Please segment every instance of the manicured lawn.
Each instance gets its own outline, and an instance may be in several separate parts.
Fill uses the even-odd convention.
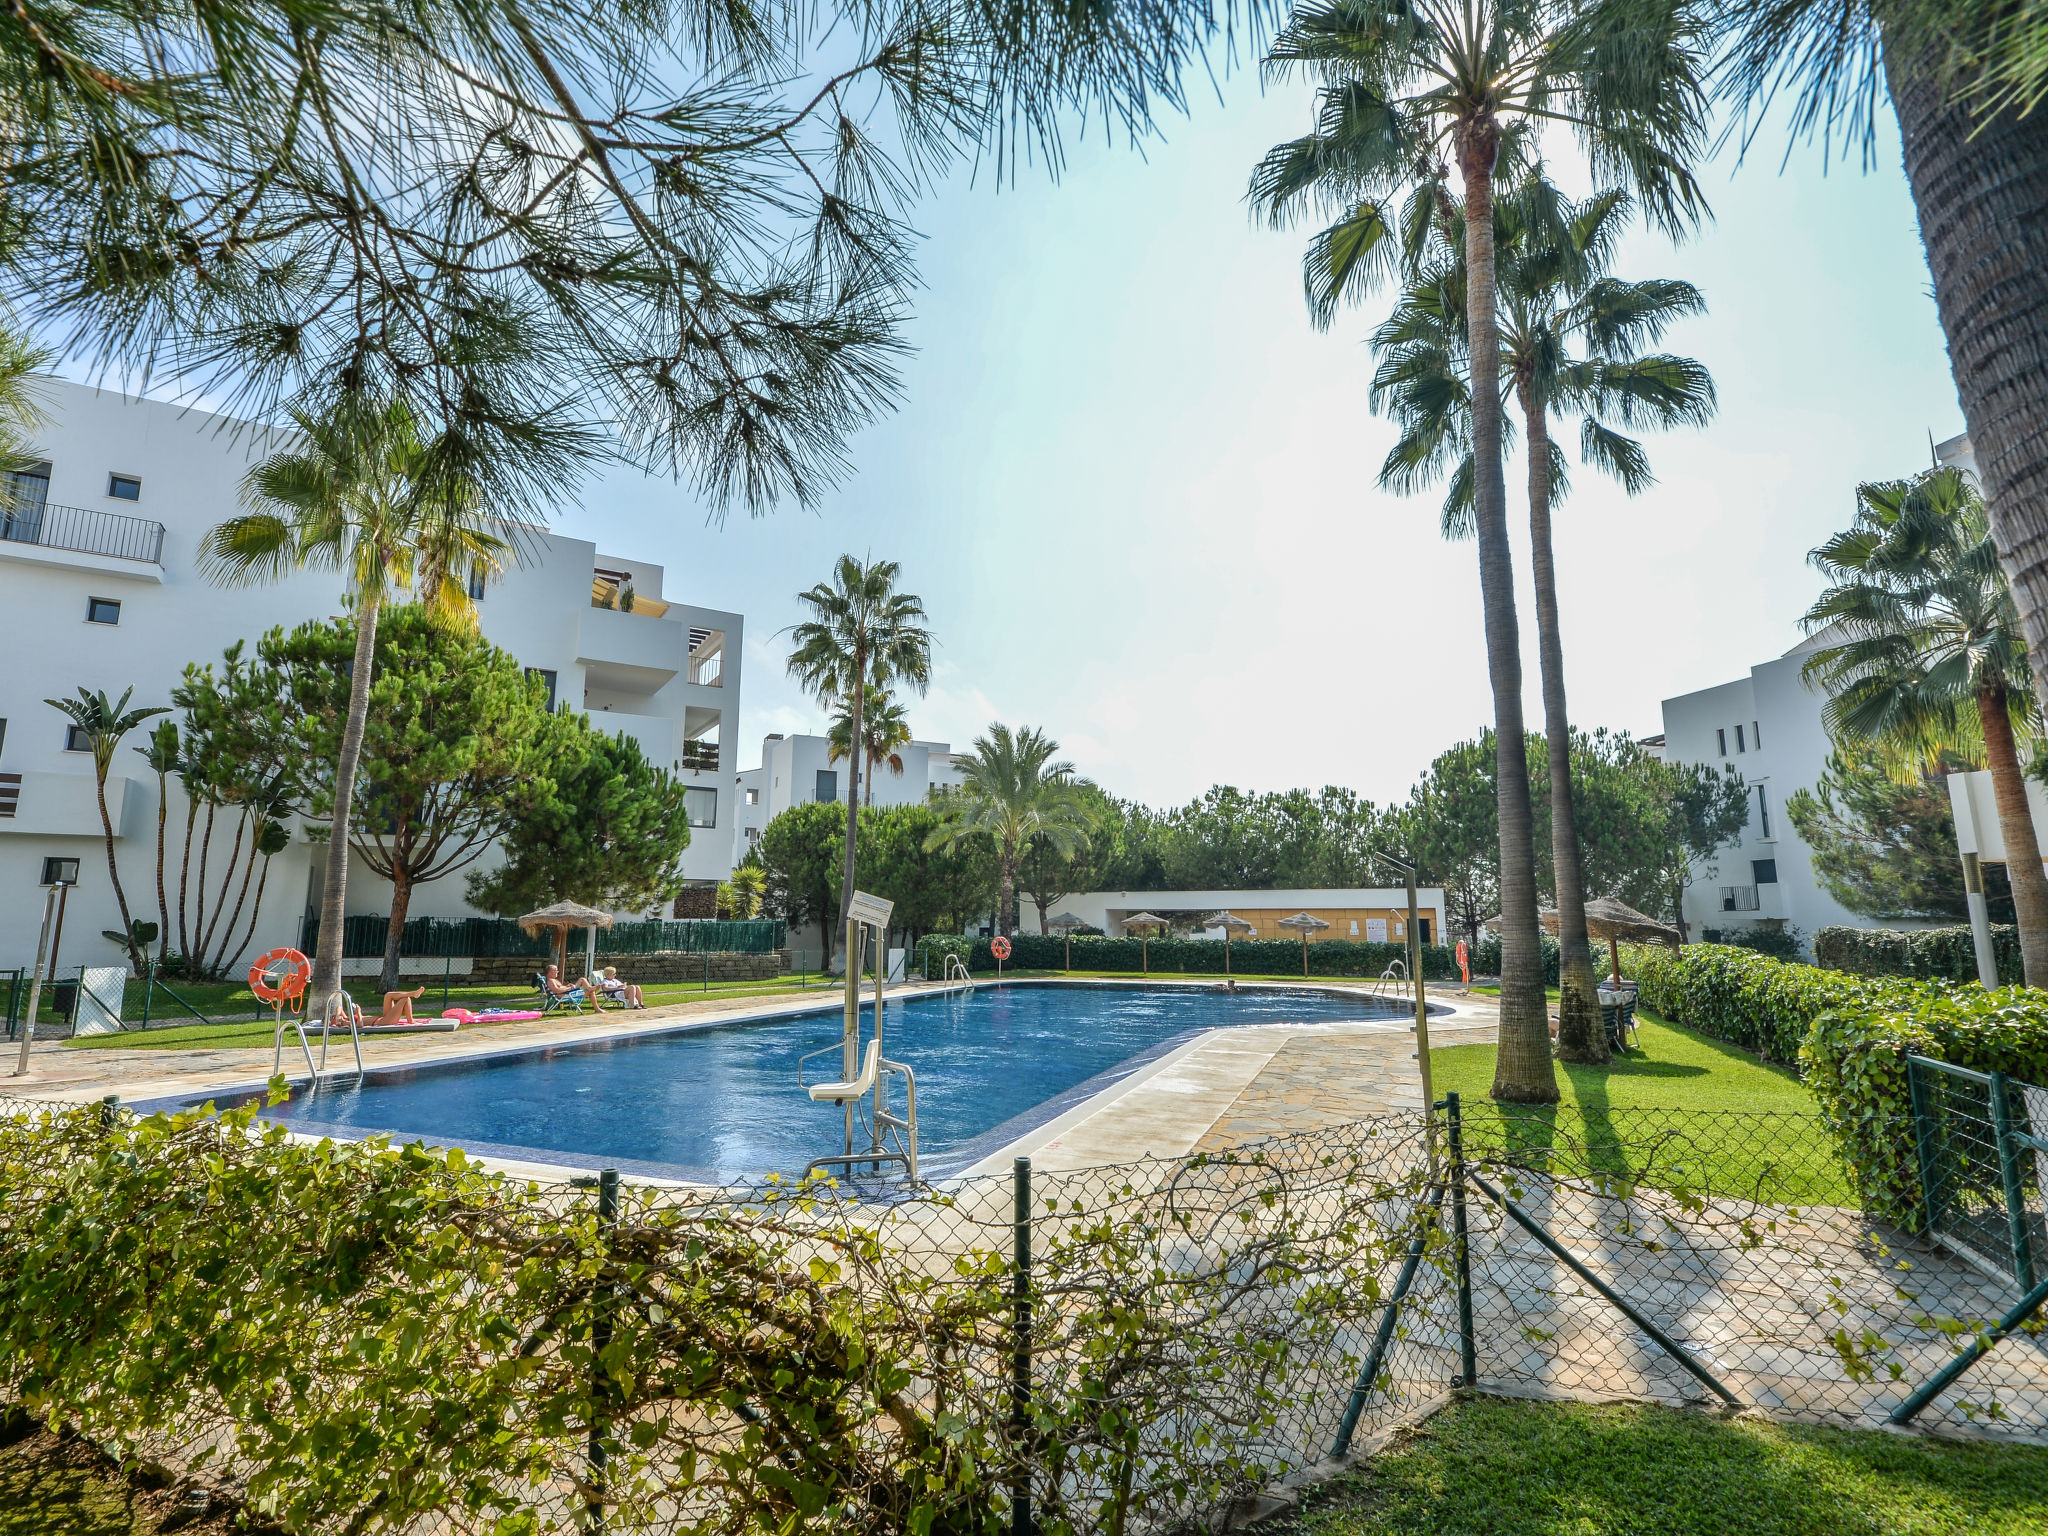
[[[1704,1178],[1716,1191],[1761,1188],[1771,1200],[1850,1204],[1854,1200],[1810,1093],[1794,1074],[1717,1040],[1638,1012],[1639,1045],[1602,1068],[1556,1064],[1562,1099],[1557,1107],[1497,1105],[1488,1098],[1498,1052],[1493,1044],[1441,1047],[1431,1050],[1433,1085],[1439,1096],[1455,1089],[1478,1136],[1507,1135],[1517,1142],[1548,1146],[1560,1135],[1591,1144],[1640,1144],[1650,1137],[1676,1131],[1692,1145],[1711,1148],[1714,1164]],[[1664,1167],[1681,1163],[1685,1149],[1666,1142],[1655,1153]],[[1602,1160],[1613,1171],[1640,1171],[1638,1162]]]
[[[1596,1406],[1481,1399],[1453,1406],[1427,1422],[1418,1433],[1315,1496],[1288,1524],[1298,1536],[2041,1536],[2048,1531],[2048,1450],[1718,1418],[1646,1406]]]

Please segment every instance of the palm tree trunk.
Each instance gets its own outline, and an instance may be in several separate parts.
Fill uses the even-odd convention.
[[[1904,158],[1959,397],[1983,484],[1996,543],[2017,603],[2029,651],[2036,659],[2048,657],[2048,391],[2042,370],[2048,361],[2048,308],[2041,279],[2048,270],[2048,111],[1983,116],[1951,101],[1939,82],[1886,49],[1887,80],[1901,127]],[[2048,707],[2048,665],[2035,665],[2036,696]]]
[[[169,918],[166,886],[167,774],[159,771],[159,794],[155,882],[159,904],[160,920],[157,956],[160,965],[170,943],[171,928]]]
[[[236,830],[228,855],[228,861],[222,872],[220,886],[214,901],[212,918],[200,936],[199,951],[202,957],[212,947],[215,934],[220,930],[227,903],[228,892],[233,883],[236,868],[240,864],[243,838],[248,829],[250,816],[249,808],[245,802],[236,825]],[[227,926],[228,932],[232,932],[233,920],[229,919]],[[251,851],[253,860],[254,845],[252,840]],[[246,873],[243,884],[246,890]]]
[[[1475,504],[1485,634],[1496,727],[1502,947],[1497,1070],[1491,1094],[1502,1101],[1552,1103],[1559,1095],[1551,1057],[1534,872],[1533,825],[1522,702],[1522,677],[1502,460],[1491,177],[1498,148],[1498,128],[1490,121],[1462,130],[1458,147],[1466,194],[1465,207]]]
[[[1597,985],[1587,934],[1581,855],[1572,796],[1569,717],[1566,697],[1552,538],[1547,410],[1526,380],[1517,388],[1527,427],[1529,513],[1540,669],[1549,764],[1552,851],[1560,945],[1560,998],[1557,1054],[1563,1061],[1601,1066],[1611,1059],[1598,1008]]]
[[[856,849],[862,743],[866,659],[864,653],[857,650],[855,654],[847,760],[849,777],[843,862],[842,891],[838,917],[838,934],[844,935],[856,881]],[[832,936],[828,935],[826,952],[829,958]],[[849,953],[848,964],[853,964]]]
[[[98,806],[102,820],[110,879],[117,901],[123,935],[133,971],[138,974],[143,970],[143,962],[134,938],[133,926],[123,888],[119,879],[115,849],[115,836],[107,806],[105,788],[108,767],[97,765],[96,786]]]
[[[258,855],[260,835],[251,838],[247,859],[244,863],[240,887],[232,914],[228,917],[211,970],[218,974],[224,973],[227,952],[248,897],[251,880],[255,872]]]
[[[180,895],[178,925],[180,957],[184,962],[188,977],[196,974],[196,962],[192,960],[187,923],[188,903],[187,891],[190,873],[192,844],[197,822],[199,802],[188,777],[186,788],[188,802],[187,821],[184,834],[179,882]]]
[[[2027,803],[2024,775],[2018,758],[2005,690],[1983,690],[1977,697],[1985,744],[1987,767],[1991,773],[2013,899],[2026,984],[2030,987],[2048,986],[2048,875],[2044,875],[2038,840]]]
[[[206,943],[204,935],[207,897],[207,875],[211,849],[211,837],[216,818],[217,802],[208,800],[200,846],[200,859],[194,882],[196,890],[196,904],[192,919],[192,936],[197,940],[193,963],[203,971],[203,960]]]
[[[365,734],[379,612],[377,583],[365,580],[358,604],[356,644],[352,667],[348,713],[336,766],[333,804],[319,920],[319,936],[309,994],[309,1006],[325,1012],[331,998],[341,991],[347,876],[352,799]]]
[[[257,883],[253,904],[250,909],[248,926],[232,956],[227,958],[224,969],[231,970],[236,966],[252,940],[260,913],[272,856],[265,854]]]

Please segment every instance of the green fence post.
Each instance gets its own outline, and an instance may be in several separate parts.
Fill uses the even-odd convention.
[[[1015,1458],[1011,1494],[1011,1536],[1031,1536],[1033,1528],[1031,1505],[1030,1461],[1027,1450],[1032,1389],[1031,1350],[1031,1159],[1020,1155],[1013,1162],[1012,1365],[1010,1416]]]
[[[2017,1283],[2023,1293],[2034,1288],[2035,1278],[2031,1244],[2029,1215],[2022,1188],[2021,1161],[2011,1122],[2007,1077],[2002,1072],[1994,1071],[1989,1074],[1990,1109],[1996,1139]]]
[[[11,974],[9,985],[8,1006],[6,1018],[6,1035],[9,1040],[13,1040],[16,1027],[21,988],[22,968],[15,968]]]
[[[1460,1094],[1449,1090],[1444,1101],[1447,1112],[1448,1144],[1453,1211],[1454,1252],[1457,1288],[1460,1342],[1460,1385],[1469,1388],[1476,1386],[1476,1343],[1471,1294],[1468,1221],[1467,1216]]]
[[[586,1504],[590,1531],[601,1532],[606,1528],[605,1495],[608,1478],[608,1444],[612,1429],[608,1412],[610,1385],[602,1354],[612,1340],[612,1308],[616,1289],[601,1280],[594,1293],[590,1332],[592,1391],[587,1448],[588,1481],[591,1491]],[[618,1221],[619,1171],[608,1167],[594,1180],[583,1178],[572,1181],[578,1187],[597,1187],[597,1220],[608,1263],[610,1251],[610,1236]]]
[[[452,954],[444,956],[444,984],[442,1000],[444,1015],[449,1005],[450,987],[452,976]]]
[[[1941,1216],[1932,1139],[1934,1128],[1926,1090],[1916,1056],[1909,1053],[1906,1058],[1910,1105],[1913,1118],[1918,1163],[1921,1178],[1927,1230],[1930,1235],[1938,1231]]]

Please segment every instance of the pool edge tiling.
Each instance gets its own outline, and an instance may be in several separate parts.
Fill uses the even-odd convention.
[[[836,1038],[841,999],[816,997],[730,1015],[608,1031],[571,1040],[512,1041],[477,1050],[374,1065],[361,1083],[349,1071],[307,1100],[301,1072],[294,1102],[273,1117],[297,1135],[358,1139],[376,1135],[451,1148],[528,1173],[617,1167],[630,1177],[715,1185],[753,1182],[770,1173],[796,1174],[807,1156],[835,1149],[840,1124],[828,1105],[811,1106],[793,1081],[794,1051]],[[947,1179],[992,1161],[1005,1149],[1084,1118],[1166,1068],[1211,1034],[1252,1040],[1276,1030],[1351,1028],[1407,1033],[1402,1013],[1356,989],[1249,984],[1228,995],[1205,983],[1145,984],[1034,978],[981,985],[978,995],[926,993],[890,998],[889,1048],[919,1070],[926,1179]],[[265,1085],[248,1079],[134,1104],[140,1111],[245,1102]],[[1168,1140],[1191,1144],[1208,1122]],[[1430,1008],[1437,1020],[1458,1012],[1439,1003]]]

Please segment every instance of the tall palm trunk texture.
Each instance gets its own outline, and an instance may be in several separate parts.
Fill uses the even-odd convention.
[[[2014,904],[2026,986],[2048,986],[2048,875],[2044,875],[2038,840],[2027,803],[2024,774],[2018,756],[2007,700],[2004,690],[1985,690],[1977,695],[1987,766],[1992,778]]]
[[[364,580],[357,610],[357,634],[350,681],[349,707],[336,768],[334,794],[319,920],[319,939],[310,989],[311,1004],[324,1012],[341,988],[352,797],[365,733],[379,613],[377,585]]]
[[[1547,408],[1525,380],[1517,388],[1527,427],[1528,493],[1541,684],[1544,703],[1551,804],[1551,833],[1560,947],[1560,995],[1557,1052],[1560,1059],[1579,1064],[1605,1064],[1611,1056],[1598,1008],[1597,987],[1586,924],[1581,856],[1572,796],[1569,719],[1564,678],[1551,519]]]
[[[1499,148],[1499,125],[1487,118],[1462,130],[1457,148],[1466,192],[1467,309],[1471,379],[1475,514],[1489,673],[1496,722],[1502,948],[1497,1069],[1491,1096],[1513,1102],[1552,1103],[1559,1098],[1550,1046],[1533,862],[1533,820],[1526,759],[1521,667],[1502,463],[1492,175]]]
[[[103,828],[108,869],[120,916],[122,932],[132,971],[140,975],[145,965],[134,937],[134,927],[124,890],[119,877],[115,846],[116,839],[107,805],[105,786],[108,767],[100,765],[97,775],[97,801]]]
[[[1980,473],[1992,527],[2033,658],[2036,695],[2048,709],[2048,588],[2048,337],[2048,109],[2017,117],[2010,105],[1987,117],[1951,100],[1941,80],[1886,51],[1887,78],[1902,132],[1904,159],[1958,392]]]

